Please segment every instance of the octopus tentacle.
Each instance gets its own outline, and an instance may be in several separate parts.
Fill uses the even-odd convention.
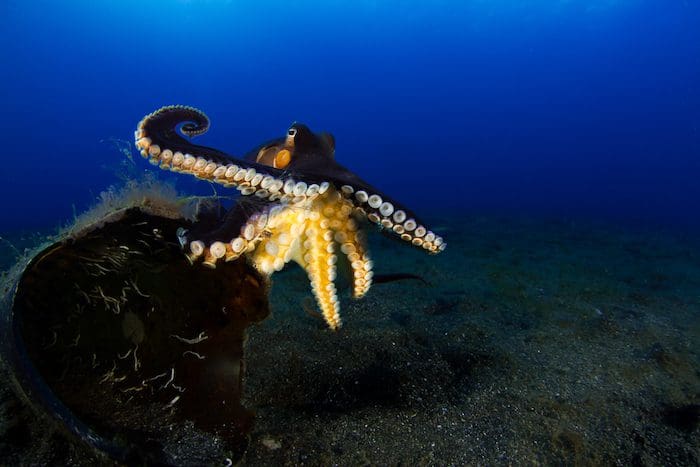
[[[335,285],[337,257],[335,253],[335,246],[332,231],[319,229],[321,221],[317,221],[307,228],[303,238],[305,254],[296,261],[307,271],[313,292],[323,315],[330,328],[335,330],[342,324],[339,312],[339,303]]]
[[[186,237],[181,240],[186,251],[190,249],[186,256],[192,263],[201,258],[204,266],[215,268],[218,260],[231,261],[238,258],[243,254],[253,252],[263,240],[270,228],[269,219],[279,207],[269,203],[260,206],[257,210],[252,212],[237,205],[227,214],[227,219],[222,226],[213,234],[191,240]]]
[[[424,249],[434,254],[444,250],[446,246],[442,238],[428,229],[425,224],[409,209],[397,201],[383,193],[329,157],[306,160],[301,164],[290,163],[289,170],[296,174],[301,172],[311,179],[328,181],[356,208],[356,212],[378,226],[392,233],[402,240]]]
[[[370,185],[359,181],[355,181],[350,184],[344,184],[340,186],[340,193],[352,203],[356,211],[360,213],[372,223],[392,233],[402,240],[424,249],[433,254],[437,254],[445,249],[446,245],[440,236],[429,230],[425,226],[412,211],[377,190]]]
[[[330,176],[326,178],[333,186],[354,208],[353,212],[404,241],[428,251],[432,254],[436,254],[446,249],[446,244],[442,238],[427,228],[425,223],[411,210],[392,198],[382,193],[372,186],[356,177],[349,181],[345,178]]]
[[[188,243],[193,240],[200,240],[207,244],[213,243],[215,241],[230,241],[232,233],[237,233],[253,215],[270,209],[274,204],[269,201],[260,199],[256,197],[247,197],[238,199],[236,203],[224,214],[218,218],[218,222],[214,225],[210,224],[203,224],[199,221],[194,225],[183,239]]]
[[[182,155],[195,151],[199,156],[206,157],[219,164],[227,164],[232,162],[230,156],[215,149],[191,144],[178,133],[177,126],[181,124],[180,132],[190,138],[200,135],[208,131],[210,124],[208,117],[202,112],[192,107],[182,106],[165,106],[143,118],[139,123],[135,133],[136,145],[143,156],[170,168],[184,170],[193,167],[184,167],[180,164],[174,164],[171,157],[179,151]]]
[[[287,207],[277,206],[270,209],[268,219],[260,245],[251,256],[252,261],[262,273],[269,274],[282,269],[289,261],[298,259],[302,246],[301,238],[307,227],[308,219],[313,217],[310,210]]]
[[[364,297],[371,287],[373,275],[373,263],[369,256],[369,254],[364,237],[364,231],[353,230],[351,224],[344,235],[341,231],[336,233],[336,239],[341,245],[341,251],[347,256],[352,272],[353,289],[352,296],[358,299]]]
[[[166,106],[144,117],[139,124],[135,133],[136,145],[142,155],[154,165],[158,165],[163,169],[190,174],[202,179],[238,189],[244,195],[254,195],[262,199],[284,203],[295,203],[314,198],[328,190],[329,182],[315,183],[315,180],[302,176],[292,177],[289,172],[247,160],[235,158],[223,152],[207,147],[192,144],[179,135],[177,127],[182,124],[180,131],[187,136],[196,136],[206,132],[209,126],[209,119],[204,113],[192,107],[178,106]]]

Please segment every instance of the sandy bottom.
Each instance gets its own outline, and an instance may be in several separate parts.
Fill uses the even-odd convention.
[[[271,293],[273,316],[249,331],[245,404],[258,413],[243,465],[355,465],[378,464],[441,465],[530,463],[648,465],[700,465],[700,245],[676,235],[632,232],[617,229],[540,221],[486,218],[432,223],[448,242],[448,250],[435,257],[378,235],[370,238],[376,273],[415,273],[430,283],[411,280],[374,285],[365,299],[352,301],[344,289],[341,310],[345,327],[334,333],[301,306],[311,293],[304,272],[295,267],[274,275]],[[33,416],[2,381],[0,385],[0,464],[32,463],[89,464],[96,459]]]

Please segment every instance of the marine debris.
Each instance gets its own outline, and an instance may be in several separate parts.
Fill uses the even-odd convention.
[[[177,228],[190,226],[194,217],[187,217],[188,206],[169,189],[150,184],[145,191],[136,181],[125,188],[102,196],[102,203],[33,254],[15,269],[8,292],[0,302],[0,332],[2,357],[19,393],[37,410],[99,452],[121,462],[178,463],[220,462],[221,449],[210,447],[213,458],[207,458],[207,446],[201,443],[202,436],[219,438],[234,460],[243,455],[253,415],[240,404],[243,372],[243,345],[246,327],[265,318],[269,312],[266,280],[243,260],[228,262],[216,271],[193,269],[182,255],[176,234]]]

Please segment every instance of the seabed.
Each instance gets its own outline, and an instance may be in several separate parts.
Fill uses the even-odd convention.
[[[374,285],[365,299],[353,302],[344,291],[341,309],[344,327],[331,333],[323,321],[303,307],[310,294],[304,271],[294,267],[272,276],[271,317],[249,328],[243,404],[257,413],[242,465],[395,465],[534,464],[699,465],[700,457],[700,243],[673,235],[571,223],[482,217],[460,220],[430,219],[449,244],[442,255],[430,256],[378,235],[370,236],[370,249],[378,274],[408,272],[421,275],[429,285],[413,279]],[[34,413],[16,397],[4,378],[0,383],[0,464],[109,464],[45,423],[37,422]],[[190,454],[188,463],[225,463],[226,453],[213,440],[198,459]]]

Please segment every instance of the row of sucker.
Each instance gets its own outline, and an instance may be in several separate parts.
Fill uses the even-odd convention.
[[[245,223],[241,227],[239,235],[235,237],[228,242],[215,241],[208,245],[200,240],[194,240],[189,243],[189,251],[186,256],[193,264],[197,259],[201,258],[204,266],[215,269],[217,261],[222,260],[227,262],[234,260],[247,253],[252,253],[263,238],[265,234],[266,230],[270,228],[269,220],[270,212],[276,209],[280,209],[279,205],[256,213],[249,217]]]
[[[331,329],[338,329],[342,324],[339,311],[339,303],[335,284],[337,256],[335,254],[335,248],[332,231],[312,227],[307,229],[304,236],[305,252],[302,263],[308,274],[313,292],[325,320]]]
[[[330,186],[329,182],[313,183],[295,180],[290,176],[278,177],[260,171],[260,164],[257,170],[244,161],[237,160],[238,164],[224,162],[164,147],[154,141],[158,137],[148,132],[151,124],[171,112],[185,112],[189,115],[198,117],[196,122],[184,124],[180,130],[188,136],[195,136],[206,132],[209,126],[209,119],[204,113],[191,107],[177,106],[166,106],[143,118],[139,123],[135,134],[136,146],[142,156],[148,159],[150,163],[166,170],[193,175],[198,178],[210,181],[239,190],[244,196],[252,195],[272,201],[295,204],[311,199],[326,192]]]
[[[393,232],[399,235],[401,239],[426,250],[433,254],[437,254],[446,248],[446,244],[440,236],[429,230],[413,218],[408,216],[404,210],[396,209],[392,203],[384,199],[378,194],[369,194],[364,190],[357,190],[349,185],[343,185],[340,190],[347,199],[351,199],[356,207],[364,213],[369,221]]]

